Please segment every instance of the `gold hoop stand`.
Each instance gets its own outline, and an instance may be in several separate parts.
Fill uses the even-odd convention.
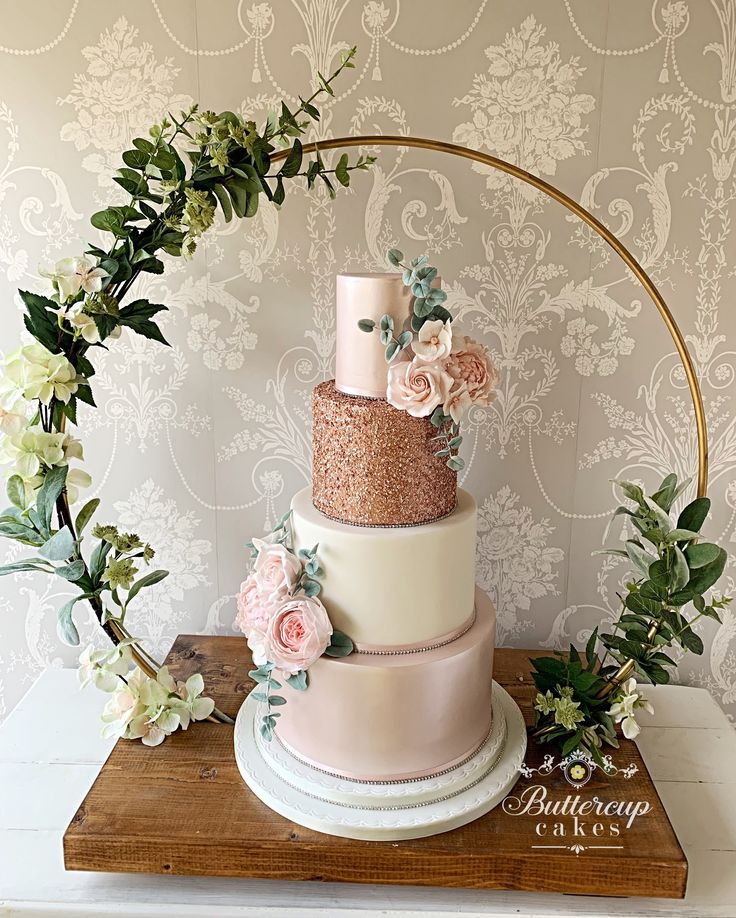
[[[559,203],[593,229],[623,261],[639,281],[656,307],[672,338],[684,369],[694,410],[698,443],[697,497],[706,495],[708,474],[708,449],[707,426],[701,391],[691,356],[677,323],[654,283],[626,246],[584,207],[557,188],[515,165],[493,156],[456,144],[432,139],[397,135],[364,135],[338,138],[303,145],[303,154],[357,146],[383,146],[424,149],[468,159],[496,169],[528,184]],[[141,648],[135,645],[132,649],[135,662],[149,675],[156,675],[155,661]],[[633,667],[633,660],[628,660],[613,677],[612,682],[619,682],[626,678]],[[111,630],[119,641],[128,637],[114,622],[110,622]],[[286,149],[272,155],[272,163],[286,158],[290,151]]]
[[[337,138],[303,145],[303,154],[356,146],[385,146],[424,149],[468,159],[496,169],[528,184],[559,203],[593,229],[614,251],[624,262],[644,288],[656,307],[674,342],[686,376],[695,415],[698,445],[697,497],[706,495],[708,476],[708,449],[707,426],[701,391],[691,356],[677,323],[654,283],[637,260],[621,241],[584,207],[557,188],[515,165],[493,156],[456,144],[432,139],[397,135],[365,135]],[[272,162],[283,160],[289,153],[288,149],[272,155]]]

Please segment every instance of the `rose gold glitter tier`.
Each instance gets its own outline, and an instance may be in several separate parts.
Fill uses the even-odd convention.
[[[337,391],[333,380],[318,385],[313,392],[313,501],[316,508],[328,516],[343,522],[373,526],[410,526],[438,520],[452,512],[456,504],[457,476],[434,453],[438,445],[431,439],[436,433],[428,418],[414,418],[381,400],[349,396]]]
[[[422,652],[391,656],[353,654],[343,658],[320,657],[309,669],[309,688],[302,693],[285,684],[282,692],[289,702],[278,710],[281,715],[276,728],[277,737],[298,756],[318,768],[353,779],[371,781],[398,781],[419,778],[449,769],[476,751],[488,734],[491,722],[491,681],[495,634],[495,610],[488,596],[478,588],[476,596],[477,617],[473,626],[462,636],[446,646]]]

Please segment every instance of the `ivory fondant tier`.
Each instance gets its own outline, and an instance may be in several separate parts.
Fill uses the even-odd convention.
[[[477,590],[475,623],[465,634],[446,646],[420,653],[389,655],[353,654],[344,658],[321,657],[309,670],[309,686],[303,693],[284,686],[287,703],[281,707],[276,732],[278,741],[308,764],[335,774],[362,781],[397,781],[425,777],[455,766],[476,752],[488,735],[491,724],[491,684],[495,623],[495,612],[487,595]]]
[[[358,327],[358,321],[365,318],[374,320],[377,324],[385,313],[392,316],[397,333],[407,324],[413,310],[413,298],[408,288],[403,285],[401,273],[346,273],[337,275],[336,284],[336,386],[338,390],[349,394],[380,398],[386,398],[386,366],[383,347],[378,342],[377,335],[364,333]],[[432,285],[439,286],[440,278],[436,277]]]
[[[370,526],[411,526],[436,520],[450,513],[455,505],[457,485],[456,473],[447,467],[444,459],[436,457],[437,443],[433,441],[436,431],[428,418],[415,418],[379,399],[356,398],[338,391],[331,380],[317,386],[313,392],[313,498],[315,506],[326,515],[344,522]]]
[[[470,624],[474,604],[475,576],[476,505],[473,497],[462,489],[458,491],[457,507],[450,515],[436,522],[414,528],[379,528],[348,525],[327,518],[315,509],[308,488],[296,493],[292,501],[292,535],[295,550],[319,546],[318,555],[324,571],[321,598],[327,608],[333,627],[346,633],[362,649],[415,648],[450,640]]]

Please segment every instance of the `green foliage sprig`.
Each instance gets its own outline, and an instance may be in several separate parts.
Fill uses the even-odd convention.
[[[92,225],[108,237],[108,242],[88,245],[85,258],[65,259],[51,274],[53,297],[20,290],[26,330],[42,346],[40,354],[19,352],[8,386],[34,407],[16,416],[43,437],[46,451],[34,479],[11,475],[6,486],[11,505],[0,514],[0,535],[36,549],[38,555],[0,567],[0,574],[39,570],[71,582],[81,591],[58,612],[59,635],[70,644],[80,642],[73,615],[75,603],[88,599],[100,624],[115,643],[130,637],[124,625],[129,605],[141,590],[160,582],[168,572],[156,569],[139,576],[141,564],[148,565],[154,552],[134,534],[126,534],[106,525],[92,529],[93,550],[84,553],[85,528],[100,505],[96,498],[73,516],[68,501],[68,459],[44,460],[63,451],[54,438],[64,440],[67,423],[76,424],[79,400],[95,407],[92,385],[95,369],[91,358],[124,328],[167,346],[157,318],[167,307],[141,298],[122,303],[140,275],[164,273],[163,255],[191,257],[201,236],[213,225],[218,208],[225,220],[254,217],[263,197],[278,207],[284,202],[287,184],[300,176],[310,189],[319,181],[333,197],[336,183],[348,187],[352,171],[368,169],[375,159],[362,156],[351,164],[346,154],[329,170],[318,152],[307,164],[300,139],[311,121],[320,121],[316,98],[333,94],[332,84],[344,69],[352,69],[356,48],[348,50],[331,77],[317,76],[317,88],[292,112],[285,103],[260,126],[231,112],[199,111],[197,106],[161,121],[122,154],[123,164],[113,179],[128,196],[127,203],[107,207],[91,216]],[[32,358],[36,375],[42,374],[43,391],[17,379]],[[160,666],[134,642],[136,661],[150,669]],[[278,148],[291,148],[277,172],[272,167],[272,157]],[[311,571],[306,588],[316,581]]]
[[[599,762],[601,744],[617,745],[616,723],[622,721],[625,735],[633,737],[638,733],[634,710],[647,704],[641,693],[626,680],[632,673],[645,683],[666,684],[678,663],[666,652],[675,644],[685,651],[702,654],[705,646],[693,626],[704,617],[721,622],[719,611],[732,600],[728,596],[706,595],[721,577],[728,557],[724,548],[702,539],[701,530],[710,509],[710,499],[702,497],[689,502],[673,522],[670,510],[689,482],[678,483],[677,475],[669,474],[650,497],[636,484],[620,480],[617,485],[634,506],[619,506],[613,517],[626,516],[635,531],[633,536],[624,540],[623,547],[598,552],[625,558],[632,564],[637,574],[626,586],[627,592],[620,596],[622,609],[613,631],[600,633],[595,628],[588,642],[583,659],[572,645],[568,654],[532,659],[533,677],[537,690],[535,735],[539,741],[560,744],[563,755],[578,747],[586,748]]]

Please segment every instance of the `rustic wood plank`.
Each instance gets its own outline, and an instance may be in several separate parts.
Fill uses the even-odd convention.
[[[245,787],[235,763],[230,727],[206,723],[184,733],[178,732],[152,751],[137,743],[118,742],[63,838],[66,869],[251,877],[569,892],[580,894],[683,897],[688,865],[635,744],[625,741],[614,758],[619,768],[634,762],[640,771],[629,781],[596,775],[582,791],[573,790],[558,771],[544,780],[550,796],[561,800],[567,793],[648,801],[654,809],[621,835],[622,850],[588,849],[581,857],[566,851],[538,851],[530,846],[543,840],[534,834],[534,818],[508,816],[499,807],[470,825],[438,836],[395,843],[358,841],[333,837],[299,827],[272,812]],[[246,642],[240,637],[182,636],[177,639],[166,661],[179,679],[199,670],[219,708],[234,716],[252,684],[246,675],[250,664]],[[514,697],[530,723],[533,688],[526,650],[498,650],[494,676]],[[531,745],[527,764],[540,764],[543,752]],[[515,793],[536,781],[521,780]]]

